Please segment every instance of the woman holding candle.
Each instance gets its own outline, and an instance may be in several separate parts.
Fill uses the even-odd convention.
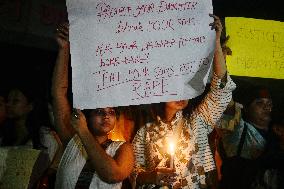
[[[225,62],[220,42],[220,38],[222,30],[222,25],[220,20],[217,16],[210,14],[210,16],[214,18],[214,22],[209,25],[216,30],[216,46],[214,58],[214,74],[211,84],[211,89],[203,100],[191,114],[190,116],[184,116],[183,111],[188,104],[188,100],[184,100],[162,103],[158,104],[161,107],[153,109],[157,119],[154,123],[147,124],[138,131],[133,141],[134,153],[136,158],[134,171],[131,176],[131,183],[133,188],[158,188],[162,187],[183,188],[206,188],[205,176],[207,172],[215,169],[215,163],[208,143],[208,139],[207,135],[212,131],[214,126],[221,116],[227,105],[231,101],[232,91],[236,86],[227,74]],[[172,150],[168,150],[168,146],[172,146]],[[173,169],[170,164],[173,164]]]

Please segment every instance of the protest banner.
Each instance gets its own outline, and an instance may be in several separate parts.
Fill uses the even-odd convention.
[[[72,81],[73,103],[75,108],[86,109],[154,103],[192,98],[201,94],[207,81],[214,51],[215,31],[210,30],[209,24],[214,20],[208,16],[213,12],[211,0],[198,0],[188,1],[173,0],[169,1],[145,0],[140,1],[104,0],[67,0],[67,7],[70,29],[69,37],[71,45]]]
[[[284,79],[284,23],[278,21],[264,20],[248,18],[230,17],[225,18],[226,28],[226,32],[230,37],[228,44],[232,51],[232,56],[227,56],[227,63],[228,69],[231,75],[244,76],[267,78]]]

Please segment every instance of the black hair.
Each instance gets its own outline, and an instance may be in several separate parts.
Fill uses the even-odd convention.
[[[89,122],[91,114],[91,113],[96,110],[98,109],[84,109],[83,111],[82,109],[82,112],[85,116],[87,121],[88,128],[91,128],[89,124],[90,124],[90,120]],[[116,119],[118,119],[120,114],[119,108],[117,107],[110,107],[113,108],[115,111],[116,115]]]
[[[34,89],[32,88],[27,87],[27,85],[20,85],[16,86],[13,86],[10,91],[14,90],[18,90],[26,97],[29,104],[32,104],[33,107],[31,111],[28,113],[25,125],[27,129],[28,133],[26,140],[22,141],[22,145],[27,144],[25,143],[32,139],[33,148],[35,149],[39,149],[46,148],[41,144],[40,139],[40,127],[42,126],[46,126],[48,125],[46,121],[46,119],[43,119],[45,111],[44,112],[42,105],[44,104],[37,97]],[[12,146],[14,143],[16,139],[15,132],[15,127],[14,120],[12,119],[8,119],[4,125],[3,128],[3,134],[2,146]]]
[[[205,88],[204,92],[200,95],[192,99],[190,99],[188,105],[184,108],[182,112],[183,112],[183,116],[188,118],[190,117],[192,113],[197,107],[201,102],[209,91],[210,90],[210,86],[209,84],[205,86]],[[151,106],[151,114],[154,120],[157,121],[157,117],[158,115],[161,119],[165,119],[165,106],[166,102],[162,102],[158,103],[153,103]]]

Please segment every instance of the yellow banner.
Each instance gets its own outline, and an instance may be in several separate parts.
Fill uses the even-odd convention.
[[[276,21],[265,20],[246,18],[228,17],[225,19],[226,27],[226,34],[230,36],[230,38],[227,44],[232,50],[232,56],[227,56],[227,63],[228,69],[231,75],[244,76],[267,78],[284,79],[284,23]]]
[[[29,149],[22,147],[6,147],[4,148],[0,148],[0,188],[3,189],[27,189],[31,180],[30,180],[35,163],[41,151],[33,149]]]

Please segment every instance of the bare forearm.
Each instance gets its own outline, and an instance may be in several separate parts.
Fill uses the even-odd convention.
[[[94,137],[88,130],[84,128],[80,128],[77,132],[84,146],[91,161],[93,167],[101,178],[106,182],[111,183],[121,182],[123,180],[129,175],[131,170],[121,165],[114,159],[106,153],[99,143]],[[128,163],[131,165],[132,160]],[[129,162],[123,162],[125,163],[123,164],[127,163]]]
[[[213,67],[214,71],[218,78],[223,80],[226,81],[226,74],[227,70],[225,62],[225,59],[223,54],[220,40],[223,28],[220,18],[218,16],[211,14],[208,15],[214,19],[214,22],[209,24],[211,27],[211,29],[215,29],[216,33],[215,45],[214,60]]]
[[[68,71],[69,53],[69,48],[60,48],[58,54],[56,61],[56,63],[54,69],[52,81],[52,94],[53,98],[57,98],[59,96],[67,96],[68,80]]]
[[[70,120],[71,110],[67,97],[68,81],[68,72],[69,52],[69,48],[60,48],[58,54],[56,62],[54,69],[52,81],[52,91],[53,103],[53,107],[55,122],[55,127],[60,138],[62,142],[66,145],[67,143],[71,138],[73,136],[72,131],[70,124]]]
[[[226,75],[227,69],[224,57],[222,50],[221,43],[220,44],[220,39],[216,39],[216,47],[214,55],[214,71],[218,78],[220,79],[224,79]]]

